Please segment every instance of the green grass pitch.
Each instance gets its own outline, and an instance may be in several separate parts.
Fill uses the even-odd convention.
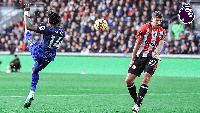
[[[31,77],[31,73],[14,73],[8,74],[4,73],[0,73],[0,113],[40,113],[117,113],[115,112],[124,113],[131,113],[131,107],[133,106],[133,102],[130,96],[126,87],[125,81],[126,75],[122,76],[118,75],[94,75],[62,74],[52,73],[54,74],[41,73],[39,82],[36,91],[35,95],[35,99],[29,109],[23,108],[24,102],[29,92],[30,88]],[[200,78],[184,77],[169,77],[153,76],[149,84],[149,89],[144,99],[139,113],[200,113],[200,87],[199,89]],[[142,77],[136,79],[135,83],[138,91],[141,84]]]

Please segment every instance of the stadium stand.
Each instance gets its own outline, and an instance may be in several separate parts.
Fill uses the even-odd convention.
[[[61,20],[60,24],[65,31],[66,36],[58,50],[60,52],[79,52],[88,51],[84,53],[131,53],[134,46],[135,40],[136,40],[134,36],[137,30],[144,24],[150,22],[152,12],[156,10],[161,11],[164,15],[163,21],[161,26],[167,31],[166,42],[162,54],[200,54],[200,32],[194,32],[194,24],[187,25],[183,25],[184,30],[178,34],[178,39],[175,39],[172,30],[172,26],[176,23],[178,11],[182,6],[182,3],[187,1],[185,0],[124,0],[102,0],[50,0],[32,0],[31,10],[32,12],[31,20],[32,24],[37,25],[41,22],[44,22],[48,27],[47,11],[53,8],[61,15]],[[17,16],[22,18],[17,21],[12,21],[8,24],[4,24],[2,30],[0,30],[0,51],[8,51],[12,54],[15,52],[29,51],[26,49],[27,44],[24,37],[24,29],[23,16]],[[103,18],[108,21],[109,26],[106,31],[102,32],[96,31],[93,26],[94,21],[99,18]],[[4,0],[0,2],[0,7],[12,7],[19,10],[23,11],[22,9],[24,1],[21,1],[21,3],[16,2],[16,0]],[[31,33],[37,41],[41,41],[42,37],[40,34]],[[23,15],[22,11],[20,15]],[[2,21],[1,17],[0,21]]]

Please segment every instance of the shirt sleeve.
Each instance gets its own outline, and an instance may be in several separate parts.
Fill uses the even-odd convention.
[[[164,29],[162,29],[161,34],[160,32],[161,36],[160,40],[163,40],[165,42],[166,30]]]
[[[37,26],[37,33],[44,34],[52,34],[51,27],[45,26]]]
[[[142,26],[141,27],[137,32],[135,36],[135,38],[140,39],[138,40],[143,40],[144,35],[147,30],[147,25],[146,24]]]

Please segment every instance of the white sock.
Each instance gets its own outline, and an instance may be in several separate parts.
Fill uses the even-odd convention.
[[[35,92],[30,90],[30,93],[28,94],[33,94],[33,96]]]
[[[28,98],[34,97],[35,92],[34,91],[30,91],[29,96],[28,94]]]

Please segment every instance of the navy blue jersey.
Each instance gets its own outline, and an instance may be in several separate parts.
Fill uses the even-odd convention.
[[[43,51],[44,49],[44,51],[49,53],[50,52],[56,52],[56,51],[59,46],[59,45],[65,36],[65,32],[64,31],[61,27],[57,27],[41,26],[37,26],[37,33],[43,34],[43,38],[42,41],[39,46],[40,46]]]

